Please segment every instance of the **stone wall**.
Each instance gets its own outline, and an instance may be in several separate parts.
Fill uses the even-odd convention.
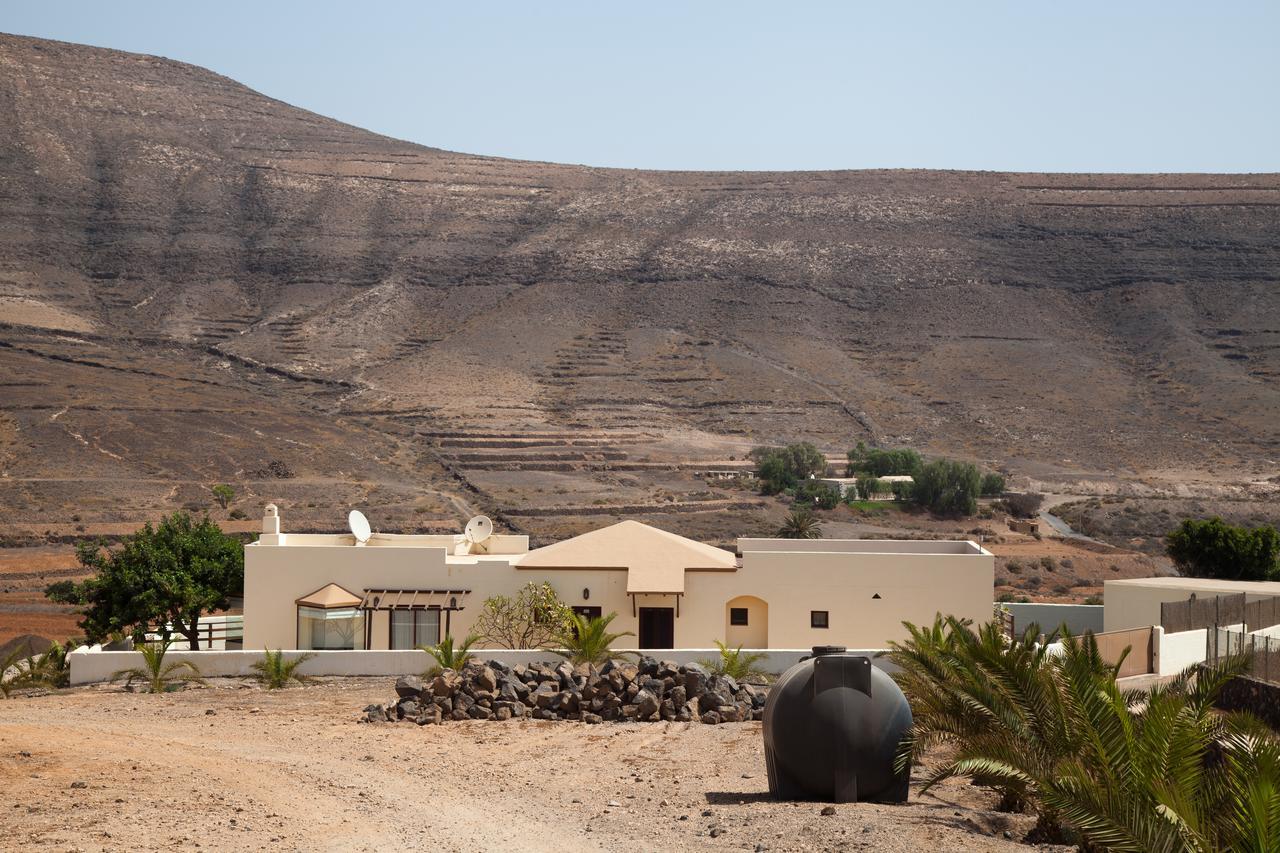
[[[1280,729],[1280,685],[1272,684],[1243,677],[1238,677],[1231,680],[1223,689],[1216,704],[1221,709],[1231,711],[1249,711],[1273,728]]]
[[[710,673],[698,663],[681,664],[642,656],[638,662],[610,661],[597,668],[594,664],[573,665],[568,662],[508,665],[497,660],[468,663],[461,671],[445,670],[429,679],[404,675],[395,682],[396,697],[386,704],[368,705],[362,717],[368,722],[409,721],[422,725],[471,719],[503,721],[523,717],[551,720],[573,720],[587,723],[664,721],[716,723],[761,719],[768,688]]]

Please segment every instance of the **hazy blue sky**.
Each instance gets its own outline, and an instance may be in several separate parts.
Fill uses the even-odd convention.
[[[768,169],[903,167],[1073,171],[1280,171],[1280,0],[1175,2],[1019,0],[1015,2],[644,2],[394,3],[174,2],[75,2],[4,0],[0,30],[155,54],[206,66],[281,100],[392,136],[453,150],[539,160],[645,168]]]

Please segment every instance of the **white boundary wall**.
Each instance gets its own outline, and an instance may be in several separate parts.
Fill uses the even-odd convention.
[[[435,663],[426,652],[416,650],[358,650],[354,651],[318,651],[298,668],[300,674],[311,676],[396,676],[422,673]],[[112,674],[121,670],[144,667],[142,656],[138,651],[103,651],[101,646],[79,647],[70,654],[70,683],[74,686],[108,681]],[[249,677],[255,675],[251,665],[263,658],[262,650],[216,651],[184,651],[171,648],[165,655],[166,662],[189,660],[197,666],[204,677]],[[545,650],[473,650],[469,653],[480,661],[497,660],[509,665],[559,661],[558,657]],[[765,656],[757,665],[766,672],[780,673],[811,653],[811,649],[760,650]],[[718,648],[706,649],[648,650],[643,653],[661,660],[671,660],[681,664],[718,658]],[[887,658],[875,658],[882,650],[850,650],[850,654],[870,656],[876,665],[888,673],[897,669]],[[291,660],[308,652],[284,650],[285,660]]]
[[[1201,629],[1167,634],[1161,626],[1154,626],[1153,650],[1155,674],[1162,676],[1174,675],[1191,665],[1204,662],[1206,657],[1208,629]]]

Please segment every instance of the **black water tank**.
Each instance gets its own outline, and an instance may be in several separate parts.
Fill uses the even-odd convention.
[[[793,800],[905,802],[908,794],[910,770],[894,774],[894,760],[899,743],[912,724],[910,705],[898,685],[865,656],[847,654],[843,646],[814,647],[812,655],[784,672],[771,689],[763,713],[763,727],[770,791],[775,798]]]

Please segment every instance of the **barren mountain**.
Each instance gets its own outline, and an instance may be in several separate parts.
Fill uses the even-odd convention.
[[[476,507],[554,516],[612,508],[678,520],[702,508],[746,507],[750,497],[705,488],[680,467],[723,468],[754,443],[808,438],[836,452],[860,440],[972,458],[1036,477],[1221,470],[1255,477],[1280,453],[1280,175],[1083,175],[889,171],[738,173],[623,171],[467,156],[389,139],[278,102],[201,68],[149,56],[0,35],[0,528],[60,531],[75,508],[115,522],[206,498],[209,482],[230,480],[252,495],[283,500],[288,514],[338,523],[337,507],[360,500],[382,508],[402,526],[445,524]]]

